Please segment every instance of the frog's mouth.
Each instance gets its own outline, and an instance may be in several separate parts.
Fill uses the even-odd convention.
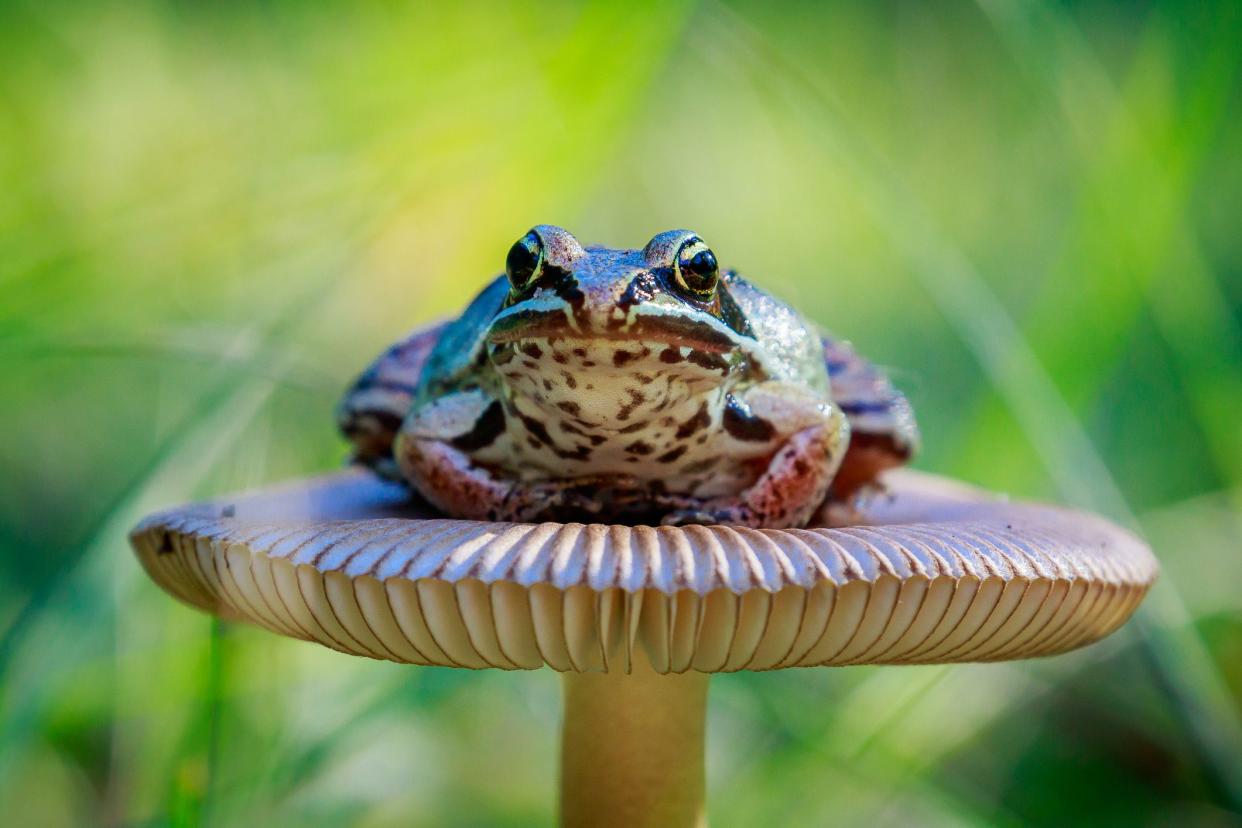
[[[687,348],[693,351],[719,355],[733,352],[741,346],[738,335],[720,324],[681,315],[658,313],[639,313],[623,318],[609,318],[602,324],[584,324],[582,318],[563,309],[549,310],[515,309],[497,316],[488,333],[488,342],[497,345],[526,340],[595,340],[656,342],[676,348]]]

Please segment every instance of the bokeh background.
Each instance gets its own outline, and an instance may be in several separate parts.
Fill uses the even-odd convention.
[[[171,601],[141,575],[124,537],[142,513],[182,501],[337,466],[345,455],[329,411],[350,375],[406,328],[462,307],[529,225],[559,222],[586,240],[636,247],[668,227],[697,228],[722,257],[890,367],[917,407],[927,444],[916,465],[1012,493],[1096,509],[1146,535],[1165,571],[1139,618],[1101,645],[1049,660],[986,666],[824,669],[717,677],[710,705],[709,800],[714,825],[1006,826],[1242,824],[1242,231],[1242,7],[1235,2],[935,3],[607,2],[515,4],[75,3],[35,0],[0,5],[0,822],[13,826],[273,826],[544,825],[554,817],[559,685],[554,673],[466,672],[368,662],[208,618]]]

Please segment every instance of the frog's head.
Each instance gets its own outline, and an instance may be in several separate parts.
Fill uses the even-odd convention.
[[[646,342],[671,346],[681,358],[689,359],[693,353],[726,359],[752,350],[756,343],[748,322],[727,289],[732,273],[720,273],[715,254],[695,232],[675,229],[655,236],[642,250],[614,249],[600,246],[584,247],[568,232],[552,225],[540,225],[513,244],[505,264],[511,292],[488,330],[488,342],[495,346],[529,340],[582,340],[616,342],[624,353],[637,353],[632,343]],[[655,362],[666,366],[677,362],[671,354],[654,354]]]
[[[697,234],[683,229],[658,234],[641,250],[583,247],[570,233],[558,227],[541,224],[512,245],[505,264],[511,292],[487,332],[489,356],[506,383],[525,397],[544,396],[540,390],[561,380],[613,387],[655,384],[694,389],[727,384],[757,367],[760,348],[742,311],[729,293],[730,273],[720,273],[715,254]]]

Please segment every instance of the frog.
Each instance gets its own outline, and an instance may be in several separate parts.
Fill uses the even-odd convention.
[[[725,524],[756,528],[804,527],[829,504],[847,504],[882,487],[881,473],[909,460],[920,439],[910,404],[885,373],[787,304],[720,263],[700,234],[682,229],[658,233],[640,249],[583,246],[567,229],[538,224],[509,247],[503,273],[493,278],[457,318],[418,328],[382,352],[349,387],[337,408],[338,426],[352,445],[352,460],[407,486],[446,516],[468,520],[511,522],[568,521],[664,525]]]

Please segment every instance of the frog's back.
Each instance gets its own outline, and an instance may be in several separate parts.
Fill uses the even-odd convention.
[[[491,322],[503,306],[509,291],[509,281],[502,274],[483,289],[458,317],[443,326],[417,380],[417,396],[435,395],[453,387],[482,360],[486,332]]]
[[[766,374],[774,378],[795,382],[811,389],[827,392],[829,383],[819,333],[816,327],[789,305],[759,288],[735,272],[728,272],[724,278],[729,295],[738,306],[749,326],[751,335],[762,345],[770,363],[763,366]]]
[[[832,498],[845,500],[856,492],[873,484],[884,470],[905,464],[918,448],[920,436],[912,408],[906,397],[880,368],[858,354],[850,343],[821,330],[822,352],[831,383],[833,398],[850,423],[851,435],[848,450],[832,486]]]

